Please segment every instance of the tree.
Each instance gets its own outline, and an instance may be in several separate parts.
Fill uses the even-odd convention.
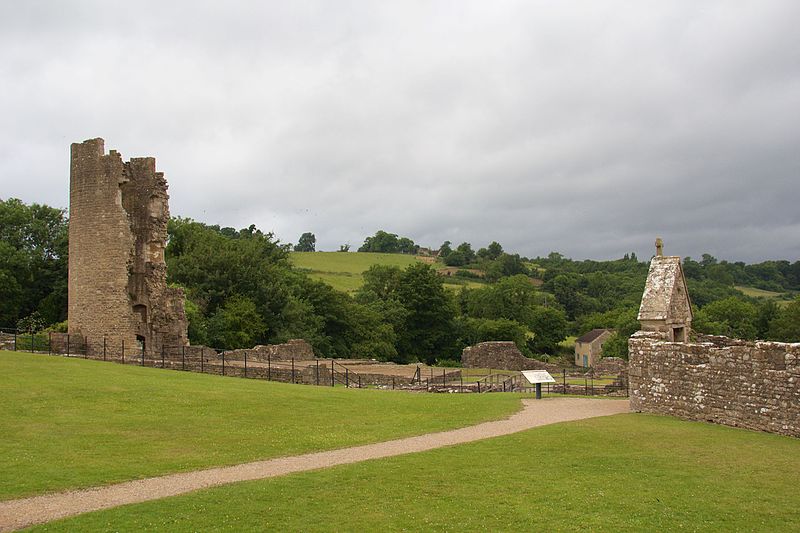
[[[756,322],[758,315],[758,311],[755,305],[735,297],[731,297],[713,302],[700,309],[696,315],[693,325],[697,330],[704,333],[717,334],[738,338],[752,340],[756,338],[757,329]]]
[[[257,340],[265,339],[266,326],[254,302],[243,296],[236,295],[225,302],[210,319],[208,327],[210,340],[216,346],[220,346],[230,349],[253,347]]]
[[[27,205],[17,199],[12,198],[7,200],[0,200],[0,324],[14,324],[19,320],[38,312],[38,317],[48,325],[66,320],[67,308],[68,234],[68,224],[64,210],[37,204]]]
[[[402,274],[398,291],[398,299],[407,313],[402,331],[398,332],[400,352],[417,356],[432,364],[438,358],[454,355],[454,325],[455,309],[443,286],[441,277],[427,264],[418,263],[408,267]]]
[[[453,250],[452,250],[450,241],[446,241],[440,246],[439,251],[439,257],[443,259],[446,259]]]
[[[466,242],[462,242],[456,249],[456,251],[461,253],[464,260],[464,264],[472,263],[476,259],[476,255],[472,248],[470,243]]]
[[[539,307],[534,310],[531,324],[534,336],[528,343],[534,353],[539,353],[554,354],[558,349],[559,343],[565,339],[567,335],[568,327],[567,319],[563,312],[554,308]]]
[[[494,241],[488,245],[487,250],[487,255],[488,259],[493,260],[497,259],[503,253],[503,249],[501,245],[495,241]]]
[[[397,235],[380,230],[374,235],[365,239],[364,244],[357,250],[361,252],[392,253],[407,253],[411,254],[416,253],[418,246],[414,244],[412,240],[405,237],[399,239]]]
[[[498,319],[474,318],[467,317],[460,320],[461,339],[464,345],[471,346],[481,342],[492,341],[513,341],[523,354],[527,356],[531,355],[530,351],[526,343],[528,335],[527,327],[512,320],[502,318]]]
[[[301,235],[298,241],[298,244],[294,246],[294,251],[299,252],[315,252],[315,247],[316,239],[314,233],[306,232]]]
[[[788,305],[770,322],[768,336],[771,340],[775,340],[785,342],[800,342],[800,296]]]
[[[458,250],[456,250],[449,253],[444,259],[444,263],[448,266],[461,266],[465,265],[467,261],[466,261],[464,253]]]

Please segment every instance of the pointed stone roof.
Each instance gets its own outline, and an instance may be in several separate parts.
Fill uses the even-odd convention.
[[[652,259],[638,315],[638,320],[667,321],[674,318],[676,314],[686,315],[691,320],[692,312],[685,280],[681,265],[681,258],[677,256],[657,256]]]

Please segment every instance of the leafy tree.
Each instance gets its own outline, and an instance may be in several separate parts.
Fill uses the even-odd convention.
[[[349,252],[350,248],[350,245],[348,244],[342,244],[344,245],[340,245],[339,252]]]
[[[301,235],[298,241],[298,244],[294,246],[294,251],[299,252],[315,252],[315,247],[316,239],[314,233],[306,232]]]
[[[224,305],[218,309],[210,319],[208,326],[210,340],[214,345],[231,349],[252,347],[257,341],[265,337],[266,326],[254,302],[243,296],[236,295],[226,301]]]
[[[35,311],[44,323],[51,324],[65,320],[67,309],[68,233],[68,224],[64,210],[37,204],[27,205],[17,199],[12,198],[7,200],[0,200],[0,324],[15,324],[19,319],[31,316]]]
[[[776,317],[772,319],[769,326],[768,337],[772,340],[787,342],[800,342],[800,297],[798,297],[781,311]]]
[[[456,250],[449,253],[444,259],[444,263],[448,266],[464,266],[467,262],[464,253],[458,250]]]
[[[443,259],[446,259],[453,250],[452,250],[450,241],[446,241],[440,246],[439,251],[439,257]]]
[[[398,299],[407,313],[403,330],[398,332],[399,352],[417,356],[431,364],[439,357],[452,355],[455,350],[454,339],[454,325],[455,309],[442,284],[442,279],[429,265],[420,263],[409,266],[403,273],[398,291]]]
[[[487,259],[494,260],[500,257],[503,252],[503,249],[501,245],[495,241],[494,241],[488,245],[487,249]]]
[[[710,303],[698,311],[692,326],[700,332],[715,334],[719,334],[742,339],[755,339],[757,330],[756,323],[758,311],[755,305],[735,297],[732,297]]]
[[[565,314],[560,310],[553,308],[538,307],[534,310],[531,325],[535,336],[528,343],[534,353],[538,353],[555,354],[558,349],[558,344],[566,338],[568,330],[568,324]]]
[[[405,254],[410,254],[412,255],[417,253],[419,246],[415,244],[412,240],[406,237],[402,237],[398,239],[398,252]]]
[[[471,263],[476,260],[476,255],[472,248],[470,243],[467,242],[463,242],[455,249],[462,254],[465,264]]]
[[[527,344],[528,332],[527,327],[514,321],[503,318],[496,319],[476,318],[471,318],[467,317],[460,320],[460,335],[462,342],[465,346],[470,346],[481,342],[490,341],[513,341],[524,355],[530,356],[531,354]]]

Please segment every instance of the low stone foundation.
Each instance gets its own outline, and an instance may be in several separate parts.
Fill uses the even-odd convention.
[[[667,342],[660,333],[638,331],[629,341],[629,369],[631,409],[635,411],[673,415],[684,419],[705,421],[793,436],[800,437],[800,343],[752,342],[715,336],[698,336],[698,342],[690,343]]]

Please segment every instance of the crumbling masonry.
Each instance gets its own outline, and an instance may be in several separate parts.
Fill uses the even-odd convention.
[[[88,355],[96,354],[103,350],[104,336],[118,345],[124,340],[126,349],[144,349],[154,353],[164,348],[188,345],[183,292],[179,289],[167,287],[164,254],[169,216],[167,186],[162,172],[156,172],[154,157],[134,158],[125,163],[115,150],[105,155],[103,139],[98,138],[71,145],[69,251],[69,333],[86,338]],[[107,349],[119,350],[119,345]]]
[[[800,343],[752,342],[721,337],[691,334],[691,308],[679,257],[663,257],[657,242],[657,254],[652,260],[639,314],[642,330],[629,339],[629,378],[631,410],[671,415],[685,419],[704,421],[800,437]]]

